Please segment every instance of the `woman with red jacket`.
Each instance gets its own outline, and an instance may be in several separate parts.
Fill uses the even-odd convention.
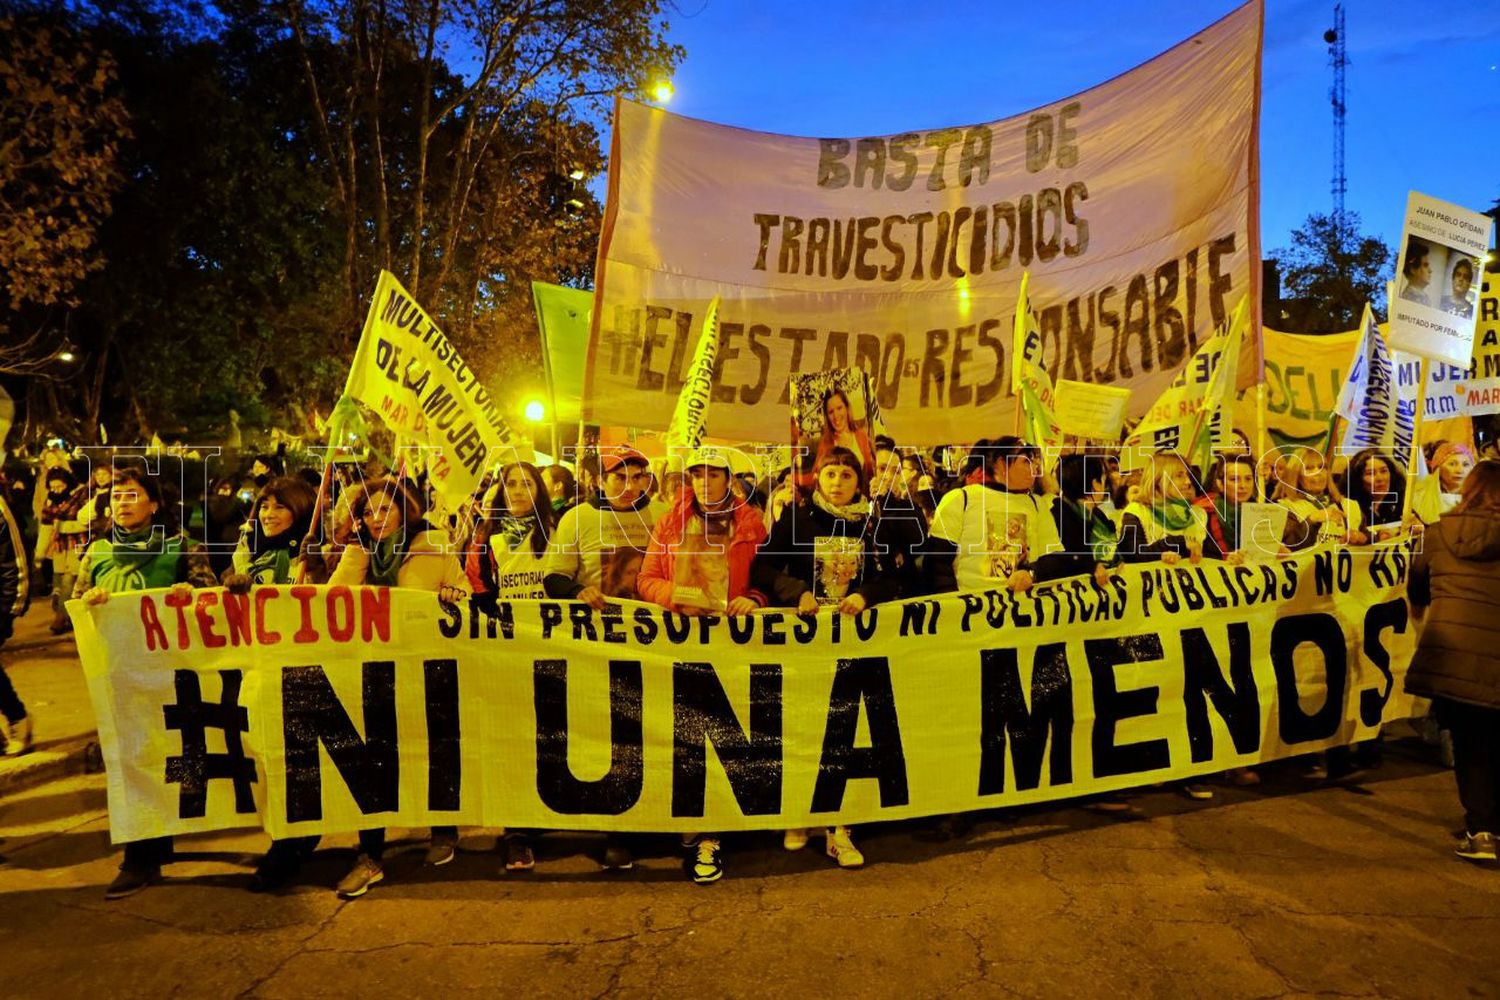
[[[751,565],[767,533],[760,512],[731,490],[732,474],[726,452],[707,447],[692,451],[687,462],[687,479],[675,506],[656,523],[636,584],[641,599],[689,616],[716,613],[740,616],[756,611],[768,604],[766,597],[751,586]],[[691,877],[700,885],[717,881],[723,874],[720,836],[711,832],[684,839]]]
[[[731,491],[732,476],[726,452],[706,446],[691,453],[687,468],[688,479],[675,504],[656,524],[636,583],[641,599],[690,616],[713,612],[740,615],[751,613],[767,605],[766,597],[750,585],[751,565],[767,533],[760,512]]]

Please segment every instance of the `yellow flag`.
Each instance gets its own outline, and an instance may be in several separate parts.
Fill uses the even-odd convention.
[[[1055,462],[1063,440],[1063,432],[1055,417],[1055,389],[1051,378],[1042,363],[1042,341],[1038,324],[1029,302],[1029,272],[1023,272],[1015,320],[1012,356],[1012,386],[1024,418],[1024,435],[1027,441],[1042,449],[1045,467],[1049,470]]]
[[[705,313],[702,328],[692,361],[666,434],[666,442],[669,448],[691,449],[699,446],[704,435],[706,424],[706,414],[711,397],[713,373],[716,360],[719,337],[718,313],[721,299],[716,295]]]

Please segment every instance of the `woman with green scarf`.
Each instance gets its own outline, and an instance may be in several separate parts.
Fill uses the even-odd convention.
[[[311,485],[299,477],[279,477],[267,482],[258,496],[232,557],[231,568],[224,573],[223,584],[231,590],[244,591],[251,585],[301,583],[299,571],[302,563],[300,546],[308,534],[317,502],[317,494]]]
[[[82,558],[73,596],[89,606],[103,605],[115,593],[170,587],[174,594],[217,585],[205,548],[178,531],[155,478],[136,468],[116,468],[110,498],[113,526],[109,535],[90,542]],[[118,899],[135,893],[160,880],[162,864],[172,859],[172,837],[164,837],[126,843],[120,871],[106,891],[106,899]]]
[[[1104,455],[1075,453],[1061,456],[1057,468],[1058,495],[1052,510],[1067,561],[1063,576],[1090,575],[1101,589],[1109,587],[1110,569],[1119,563],[1119,539],[1114,523],[1099,506],[1108,496],[1107,482],[1109,475],[1107,461]]]
[[[1156,452],[1145,467],[1137,499],[1126,506],[1121,517],[1119,556],[1125,562],[1160,561],[1171,566],[1184,557],[1197,564],[1207,551],[1212,558],[1224,558],[1208,534],[1206,512],[1193,504],[1197,494],[1191,472],[1183,459],[1173,452]]]
[[[448,535],[425,521],[425,507],[410,481],[388,477],[352,487],[347,500],[358,543],[345,548],[328,582],[335,586],[377,586],[410,588],[435,592],[441,602],[456,604],[468,603],[470,587],[457,557],[451,551]],[[384,828],[362,830],[359,835],[360,852],[354,865],[335,890],[341,898],[350,899],[363,895],[370,887],[384,878],[382,859],[385,842]],[[425,862],[442,866],[453,860],[458,842],[457,827],[434,827]]]
[[[279,477],[268,482],[260,492],[240,541],[233,554],[232,565],[224,574],[223,584],[231,593],[248,593],[251,587],[263,585],[277,586],[303,582],[301,547],[310,532],[318,496],[309,484],[297,477]],[[316,835],[275,840],[258,865],[249,887],[255,892],[274,891],[286,884],[315,849],[320,838]]]

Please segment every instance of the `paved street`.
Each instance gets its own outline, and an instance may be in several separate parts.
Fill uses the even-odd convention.
[[[726,880],[706,888],[690,884],[665,849],[621,877],[598,874],[589,837],[546,837],[534,875],[501,877],[493,836],[467,835],[458,861],[440,870],[423,869],[415,840],[390,859],[390,879],[356,902],[340,902],[328,889],[349,859],[347,844],[321,854],[287,895],[260,898],[243,890],[262,836],[185,839],[166,883],[121,902],[101,898],[117,861],[107,839],[102,775],[76,775],[9,795],[1,806],[0,917],[7,997],[257,996],[619,995],[904,997],[1081,995],[1263,997],[1303,995],[1477,997],[1500,994],[1500,871],[1469,866],[1448,855],[1448,831],[1457,822],[1451,775],[1427,764],[1419,747],[1403,744],[1363,787],[1309,787],[1289,768],[1274,769],[1258,790],[1227,789],[1206,806],[1158,789],[1138,796],[1139,817],[1121,819],[1067,807],[983,818],[966,838],[939,844],[909,826],[866,831],[861,842],[871,863],[861,872],[839,872],[814,850],[788,856],[770,835],[730,841]]]

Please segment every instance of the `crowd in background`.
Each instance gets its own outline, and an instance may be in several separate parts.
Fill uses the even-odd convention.
[[[51,595],[55,634],[71,629],[65,601],[99,605],[115,593],[159,587],[248,587],[299,582],[410,587],[490,613],[508,599],[576,600],[600,610],[617,599],[646,601],[685,615],[752,613],[767,608],[855,615],[880,602],[964,590],[1006,588],[1017,592],[1064,577],[1087,577],[1103,589],[1124,563],[1275,559],[1324,543],[1364,546],[1461,522],[1495,547],[1454,536],[1444,550],[1470,560],[1500,560],[1500,463],[1459,441],[1427,444],[1421,474],[1408,482],[1394,456],[1373,449],[1332,459],[1311,447],[1279,449],[1257,458],[1242,434],[1204,469],[1167,450],[1124,462],[1115,452],[1087,448],[1052,457],[1014,435],[925,451],[902,449],[888,437],[849,433],[776,468],[754,453],[708,445],[668,463],[626,445],[589,447],[572,465],[511,462],[491,471],[457,510],[437,502],[421,473],[352,461],[288,470],[281,455],[258,455],[237,475],[217,479],[199,496],[181,497],[178,479],[122,455],[102,463],[48,448],[31,473],[7,474],[0,546],[0,629],[5,635],[31,596]],[[1470,833],[1495,825],[1500,752],[1475,732],[1500,730],[1500,682],[1492,705],[1468,691],[1437,716],[1469,778]],[[128,895],[154,882],[171,856],[170,838],[129,844],[110,898]],[[318,844],[315,837],[275,842],[254,876],[257,890],[284,886]],[[362,831],[358,858],[336,890],[351,899],[383,879],[384,829]],[[821,835],[829,858],[844,868],[864,863],[853,830],[835,821],[824,829],[784,831],[788,851]],[[1305,758],[1302,766],[1311,778],[1343,777],[1380,762],[1376,742]],[[724,872],[723,838],[707,830],[683,840],[684,868],[697,882],[713,882]],[[8,753],[24,753],[31,741],[31,718],[0,671],[0,706],[9,724]],[[1270,544],[1247,537],[1244,504],[1273,503],[1285,509],[1285,529]],[[507,872],[534,868],[536,831],[510,830],[501,840]],[[431,865],[450,862],[459,840],[456,828],[436,828],[426,854]],[[628,837],[606,836],[601,864],[618,871],[634,864]],[[1454,691],[1413,669],[1414,689],[1444,702]],[[1174,786],[1191,799],[1213,798],[1213,783],[1194,779]],[[1414,570],[1413,603],[1434,600],[1424,569]],[[1122,795],[1093,798],[1092,809],[1130,809]],[[1238,768],[1226,780],[1254,784],[1256,772]]]

